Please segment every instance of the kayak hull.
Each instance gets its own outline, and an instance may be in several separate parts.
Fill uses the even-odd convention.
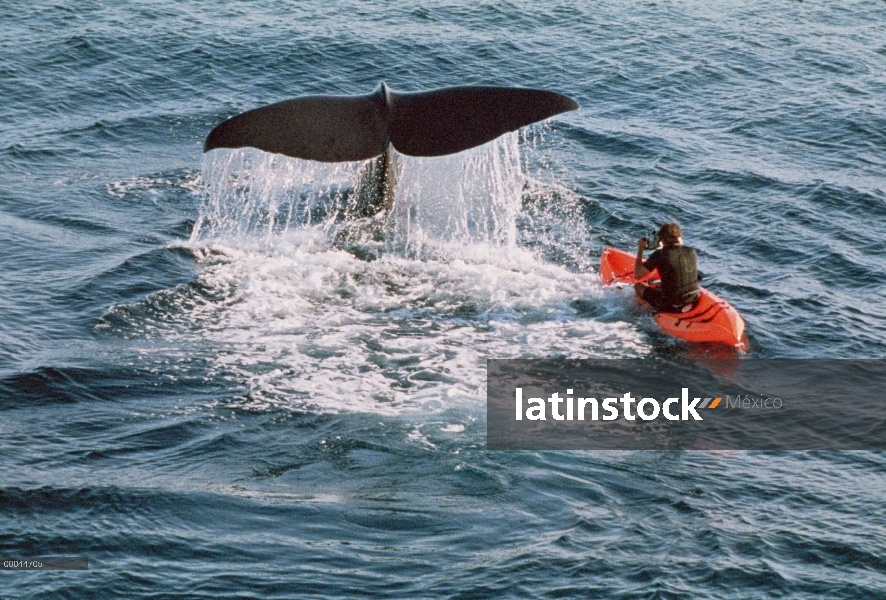
[[[655,314],[654,320],[663,331],[685,341],[696,343],[720,343],[734,347],[744,347],[746,343],[744,320],[730,304],[705,288],[700,287],[700,298],[692,309],[684,313],[671,313],[659,312]],[[649,282],[658,278],[657,270],[640,279],[633,278],[635,256],[627,252],[611,248],[605,248],[601,256],[600,273],[604,285],[621,284],[632,284],[643,281]]]

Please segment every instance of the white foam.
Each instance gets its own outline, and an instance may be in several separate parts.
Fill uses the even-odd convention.
[[[640,356],[646,353],[642,334],[631,324],[608,317],[607,323],[579,317],[572,305],[577,300],[606,305],[596,273],[580,272],[541,260],[532,252],[517,245],[516,221],[524,182],[515,134],[466,153],[435,159],[397,157],[400,177],[395,206],[384,227],[387,239],[377,242],[371,229],[381,222],[343,225],[338,216],[360,166],[326,165],[249,151],[228,151],[203,165],[207,191],[190,243],[200,261],[199,284],[166,293],[169,307],[162,319],[144,319],[138,326],[153,336],[187,341],[206,352],[210,374],[244,386],[246,394],[231,403],[245,410],[355,411],[389,414],[475,410],[485,401],[485,360],[491,358]],[[348,227],[348,243],[337,242],[344,227]],[[441,431],[462,432],[464,425],[450,425]],[[375,260],[357,258],[368,252]]]

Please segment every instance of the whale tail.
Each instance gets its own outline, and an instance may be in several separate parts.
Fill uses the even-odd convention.
[[[384,154],[390,144],[401,154],[424,157],[451,154],[481,145],[509,132],[560,113],[577,109],[579,104],[564,95],[543,90],[481,86],[454,87],[414,93],[392,92],[383,82],[372,94],[358,96],[305,96],[254,109],[228,119],[213,129],[205,140],[204,153],[216,148],[251,147],[296,158],[329,162],[366,160]]]
[[[560,113],[577,109],[579,104],[564,95],[544,90],[479,86],[454,87],[414,93],[392,92],[383,82],[372,94],[357,96],[305,96],[254,109],[228,119],[214,128],[205,140],[204,153],[217,148],[251,147],[296,158],[326,162],[359,161],[379,157],[367,165],[360,177],[354,216],[366,217],[391,208],[394,196],[394,176],[392,148],[405,155],[421,157],[441,156],[466,150],[491,141],[504,134]]]

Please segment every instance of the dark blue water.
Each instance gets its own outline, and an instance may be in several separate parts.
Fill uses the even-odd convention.
[[[0,594],[4,598],[582,597],[603,598],[886,598],[886,461],[880,453],[490,452],[485,451],[485,359],[512,357],[662,357],[695,352],[661,333],[624,291],[602,289],[595,269],[603,246],[629,247],[656,224],[676,219],[699,254],[706,285],[733,304],[746,319],[753,357],[882,358],[886,353],[886,5],[882,2],[533,3],[279,2],[11,2],[0,5],[0,462],[0,549],[5,556],[88,555],[88,572],[2,572]],[[459,84],[525,85],[567,93],[583,107],[463,155],[433,159],[400,158],[404,177],[386,235],[326,218],[361,165],[326,166],[243,151],[200,152],[207,131],[227,116],[268,103],[309,93],[368,93],[381,81],[403,92]]]

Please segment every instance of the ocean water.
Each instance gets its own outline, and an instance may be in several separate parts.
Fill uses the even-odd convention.
[[[485,359],[549,357],[657,358],[705,354],[663,335],[624,290],[602,288],[596,267],[603,246],[630,247],[656,224],[676,219],[699,254],[706,285],[736,306],[747,322],[751,348],[741,358],[883,358],[886,352],[886,10],[884,2],[366,2],[95,2],[7,0],[0,7],[0,544],[3,556],[88,556],[89,571],[2,572],[1,598],[706,598],[886,598],[886,457],[876,452],[492,452],[485,450]],[[362,164],[323,165],[246,150],[202,152],[203,138],[221,119],[264,104],[311,93],[367,94],[381,81],[402,92],[465,84],[516,85],[556,90],[577,99],[582,108],[461,154],[430,159],[397,156],[402,173],[395,208],[385,223],[347,223],[338,211]]]

